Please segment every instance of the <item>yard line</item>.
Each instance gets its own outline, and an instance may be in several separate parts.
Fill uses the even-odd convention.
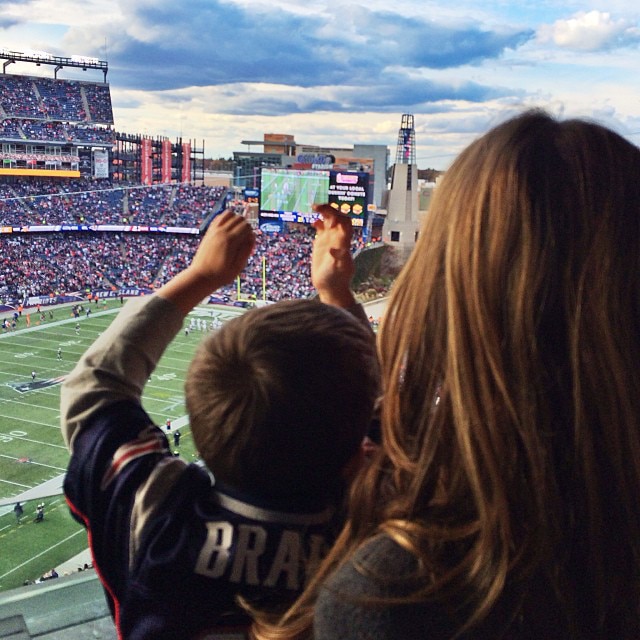
[[[41,422],[26,418],[22,418],[15,415],[8,415],[0,413],[0,418],[7,418],[15,422],[17,421],[26,422],[29,424],[43,426],[53,428],[59,430],[60,428],[59,424],[54,424]]]
[[[29,486],[21,483],[14,482],[1,478],[0,477],[0,482],[4,482],[4,483],[13,485],[28,489],[32,487]]]
[[[13,568],[9,571],[2,575],[0,575],[0,580],[2,579],[36,559],[71,539],[79,534],[86,534],[86,532],[83,528],[78,530],[66,538],[53,545],[32,557],[28,560]]]
[[[10,435],[12,436],[9,436],[15,440],[25,441],[50,447],[60,448],[63,449],[67,449],[66,445],[60,445],[41,441],[35,440],[21,436]],[[0,435],[7,435],[9,434],[4,434],[0,433]]]
[[[30,464],[39,466],[64,472],[66,471],[66,467],[60,467],[43,463],[38,462],[33,460]]]
[[[19,329],[5,333],[0,334],[0,339],[7,339],[7,338],[22,334],[45,330],[51,327],[69,324],[74,324],[78,321],[82,322],[86,318],[79,318],[77,319],[72,317],[61,320],[46,321],[38,325]],[[118,312],[120,308],[114,308],[114,309],[92,312],[92,317],[96,317],[104,315],[114,314]],[[86,327],[84,331],[88,331]]]
[[[34,461],[30,460],[27,464],[35,465],[52,469],[63,472],[67,469]],[[0,457],[5,458],[16,461],[20,460],[20,458],[13,456],[9,456],[5,454],[0,454]]]
[[[47,405],[37,405],[32,402],[22,402],[19,400],[11,398],[7,398],[6,401],[15,404],[22,405],[30,407],[36,407],[43,411],[50,411],[50,407]],[[33,392],[28,392],[31,393]],[[19,394],[22,395],[24,394]]]

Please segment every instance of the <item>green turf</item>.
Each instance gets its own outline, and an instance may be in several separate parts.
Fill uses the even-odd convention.
[[[84,351],[111,322],[121,305],[117,300],[105,304],[91,305],[91,317],[81,316],[79,333],[69,308],[55,308],[53,320],[47,313],[45,321],[38,326],[35,313],[30,313],[31,327],[27,330],[25,317],[20,319],[17,331],[0,335],[0,498],[15,497],[24,491],[61,475],[66,470],[68,455],[59,431],[59,378],[67,374]],[[19,525],[11,507],[0,508],[0,591],[20,586],[27,580],[34,580],[87,547],[85,530],[71,518],[62,495],[44,499],[46,506],[45,520],[40,523],[33,522],[37,500],[24,503],[25,513]],[[167,418],[175,420],[186,415],[183,399],[183,382],[186,369],[195,348],[204,334],[193,330],[187,337],[182,331],[170,346],[145,389],[143,405],[157,424],[164,425]],[[195,312],[210,321],[212,313],[224,321],[241,311],[234,308],[209,307]],[[190,460],[195,456],[188,426],[181,429],[180,455]],[[35,383],[46,383],[42,388],[33,388],[31,371],[36,371]],[[57,359],[57,348],[62,348],[62,360]]]

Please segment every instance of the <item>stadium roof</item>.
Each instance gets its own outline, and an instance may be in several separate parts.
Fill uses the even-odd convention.
[[[10,51],[5,48],[0,48],[0,59],[7,60],[3,64],[3,73],[6,73],[7,68],[10,64],[18,62],[28,62],[39,66],[43,64],[47,65],[54,66],[54,77],[57,78],[57,72],[65,67],[72,67],[79,68],[85,71],[88,69],[96,69],[102,71],[104,76],[104,82],[106,83],[108,68],[108,63],[91,57],[73,55],[69,57],[55,56],[43,51],[34,51],[20,52]]]

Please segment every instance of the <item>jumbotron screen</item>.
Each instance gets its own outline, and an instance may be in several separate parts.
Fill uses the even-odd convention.
[[[264,219],[275,218],[287,222],[311,223],[319,216],[313,210],[313,204],[329,203],[342,213],[351,217],[354,226],[363,226],[366,217],[369,173],[331,170],[289,169],[262,168],[261,173],[260,206],[260,217]]]

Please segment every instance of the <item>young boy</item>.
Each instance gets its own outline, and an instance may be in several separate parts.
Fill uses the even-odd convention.
[[[142,388],[189,312],[208,295],[233,279],[244,267],[254,247],[254,233],[243,218],[226,211],[213,221],[190,266],[152,295],[128,302],[117,318],[85,354],[63,384],[61,396],[63,436],[72,453],[64,488],[73,515],[87,527],[95,567],[105,587],[120,639],[202,638],[207,631],[249,623],[235,597],[260,610],[283,609],[295,599],[331,541],[340,496],[344,489],[346,470],[352,467],[368,427],[378,389],[378,368],[372,331],[349,289],[354,266],[349,252],[350,226],[328,214],[318,225],[311,274],[321,302],[306,300],[288,301],[253,310],[226,324],[202,343],[189,368],[185,388],[192,435],[206,468],[173,456],[164,431],[153,424],[141,405]],[[345,308],[361,316],[358,321]]]

